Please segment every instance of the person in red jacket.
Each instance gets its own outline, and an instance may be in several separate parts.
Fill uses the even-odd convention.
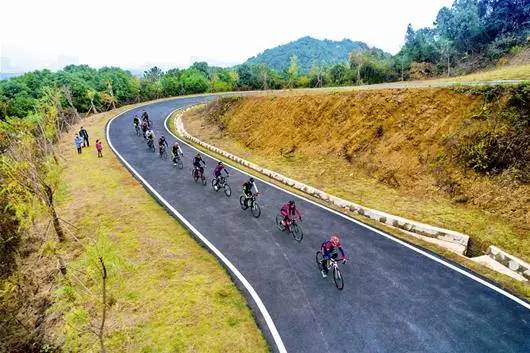
[[[98,154],[98,158],[104,157],[102,155],[102,150],[103,148],[102,143],[99,139],[97,140],[96,141],[96,149]]]
[[[288,227],[292,222],[292,217],[297,217],[301,222],[302,218],[300,211],[297,208],[294,200],[291,200],[287,203],[286,203],[282,206],[280,211],[282,216],[284,217],[282,224],[284,227]]]

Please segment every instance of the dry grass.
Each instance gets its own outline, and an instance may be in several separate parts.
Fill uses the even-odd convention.
[[[268,348],[243,297],[214,257],[192,239],[186,230],[153,200],[121,164],[105,144],[102,158],[97,158],[94,147],[85,150],[78,156],[72,144],[73,134],[67,134],[60,145],[65,167],[60,200],[60,211],[63,218],[75,224],[80,229],[75,231],[82,244],[70,242],[68,246],[69,274],[56,292],[55,304],[51,312],[61,318],[52,329],[57,342],[64,343],[65,351],[80,352],[95,352],[99,349],[95,336],[87,330],[98,322],[100,310],[99,297],[100,285],[95,259],[102,254],[110,272],[109,285],[110,305],[108,315],[106,342],[109,352],[267,352]],[[119,111],[89,117],[82,123],[91,135],[93,145],[97,138],[104,138],[104,124]]]
[[[470,234],[481,250],[493,243],[525,259],[530,259],[529,202],[530,189],[528,185],[516,186],[504,183],[502,177],[488,178],[438,162],[447,158],[443,146],[460,127],[466,117],[474,115],[483,105],[483,100],[446,89],[422,90],[389,90],[327,94],[323,95],[244,98],[233,102],[227,113],[214,122],[207,122],[200,110],[186,116],[185,121],[190,133],[251,161],[354,202],[409,218]]]
[[[526,64],[509,66],[502,66],[497,68],[479,72],[474,73],[467,75],[436,80],[432,81],[446,81],[459,82],[482,81],[509,80],[530,80],[530,64]]]

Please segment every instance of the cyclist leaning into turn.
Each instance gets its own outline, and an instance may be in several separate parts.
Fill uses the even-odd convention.
[[[159,147],[162,147],[164,145],[167,147],[169,147],[164,135],[163,135],[159,138],[158,143]]]
[[[296,206],[294,200],[290,200],[289,202],[284,204],[281,208],[281,214],[284,218],[282,222],[281,222],[283,226],[287,226],[291,224],[292,220],[292,218],[296,217],[301,221],[302,221],[302,217],[300,212]]]
[[[329,240],[323,242],[320,249],[322,253],[323,257],[321,264],[321,269],[322,267],[321,273],[323,278],[326,278],[328,273],[329,260],[332,259],[342,260],[343,264],[347,262],[347,258],[341,244],[340,238],[339,238],[338,234],[332,234]],[[339,252],[341,253],[341,258],[337,259]]]
[[[154,130],[148,129],[145,134],[146,137],[148,141],[147,140],[149,146],[150,143],[151,145],[152,143],[154,147],[154,145],[155,135],[153,131]]]
[[[214,187],[217,191],[217,186],[219,182],[221,175],[221,173],[224,171],[228,177],[229,173],[226,169],[222,161],[219,161],[213,172],[214,177],[215,177]]]
[[[177,141],[176,140],[174,144],[172,147],[172,152],[173,162],[176,166],[177,162],[177,158],[184,156],[181,148]]]
[[[202,158],[200,154],[201,153],[197,153],[193,160],[193,165],[196,170],[199,171],[200,175],[204,175],[204,167],[206,167],[206,163],[205,162]]]
[[[242,188],[243,186],[243,194],[245,197],[245,206],[249,207],[248,206],[247,201],[253,197],[254,195],[258,195],[259,193],[254,178],[251,177],[247,182],[243,183]],[[252,189],[256,190],[255,191],[255,194],[253,194]]]
[[[164,135],[161,135],[161,136],[158,141],[159,151],[160,156],[162,157],[163,154],[169,146],[167,141],[166,140]]]

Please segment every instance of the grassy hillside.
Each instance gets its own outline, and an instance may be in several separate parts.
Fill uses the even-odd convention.
[[[265,64],[271,68],[279,71],[283,71],[289,66],[291,57],[295,54],[299,61],[299,67],[301,72],[308,72],[314,66],[327,66],[339,63],[347,63],[349,54],[353,51],[365,50],[369,48],[364,42],[356,42],[346,39],[340,41],[320,40],[307,36],[294,41],[272,48],[268,49],[254,57],[247,59],[246,64],[252,65],[261,64]]]
[[[186,122],[190,132],[255,162],[355,202],[413,219],[472,234],[473,251],[479,253],[491,244],[495,244],[526,259],[530,259],[529,166],[528,95],[527,87],[516,89],[404,89],[320,94],[238,98],[219,101],[188,117]]]
[[[105,341],[109,352],[267,352],[268,348],[244,299],[217,260],[196,242],[185,229],[162,208],[125,169],[105,144],[104,158],[97,158],[94,148],[86,149],[79,156],[72,145],[74,128],[59,144],[64,167],[59,207],[61,216],[75,226],[69,227],[67,250],[63,252],[68,264],[68,274],[64,278],[59,276],[52,297],[53,306],[49,309],[47,329],[53,340],[67,352],[99,352],[98,340],[93,331],[98,327],[101,316],[101,283],[98,267],[98,256],[103,256],[109,273],[108,285],[108,306]],[[105,137],[105,124],[116,111],[85,118],[83,125],[92,136],[92,143]]]

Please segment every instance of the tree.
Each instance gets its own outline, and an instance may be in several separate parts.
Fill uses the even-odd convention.
[[[480,18],[478,4],[478,0],[456,0],[453,4],[450,10],[446,8],[442,8],[439,12],[436,19],[436,30],[442,36],[453,42],[455,47],[459,52],[466,53],[472,52],[478,49],[486,40],[486,33],[485,28]]]
[[[342,85],[346,83],[348,74],[348,69],[345,65],[341,64],[335,64],[330,70],[330,76],[333,83],[337,85]]]
[[[252,73],[250,65],[246,64],[242,64],[237,67],[236,70],[238,77],[238,87],[239,87],[243,89],[248,89],[252,87]]]
[[[210,84],[207,77],[203,72],[196,69],[191,68],[186,70],[182,74],[181,79],[185,94],[190,94],[203,93],[208,91]]]
[[[298,62],[298,58],[296,55],[292,55],[290,59],[290,64],[287,70],[288,82],[288,87],[291,88],[295,86],[298,78],[299,70]]]
[[[198,71],[204,74],[206,78],[207,77],[208,77],[210,73],[208,64],[205,62],[194,62],[190,68]]]
[[[163,73],[161,69],[156,66],[153,67],[146,71],[144,71],[144,79],[149,81],[154,82],[159,81]]]

